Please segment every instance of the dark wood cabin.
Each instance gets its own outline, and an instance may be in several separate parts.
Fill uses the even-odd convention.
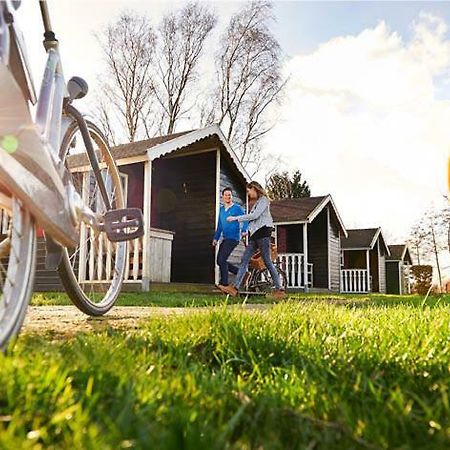
[[[279,255],[279,260],[286,273],[289,289],[312,290],[323,290],[335,292],[339,292],[340,280],[340,237],[348,235],[331,196],[326,196],[279,200],[271,202],[271,210],[274,220],[276,231],[276,239]]]
[[[381,228],[374,228],[372,229],[350,229],[346,238],[341,238],[342,257],[341,272],[341,292],[348,293],[373,292],[386,293],[386,276],[385,261],[387,256],[391,255],[382,233]]]
[[[390,256],[386,256],[386,292],[389,294],[397,294],[402,295],[411,293],[410,276],[410,268],[412,264],[412,259],[407,244],[401,244],[399,245],[389,245]]]
[[[235,202],[246,208],[246,184],[250,179],[218,126],[213,125],[206,128],[169,135],[117,146],[112,149],[126,186],[128,206],[142,208],[147,231],[145,237],[130,244],[129,265],[126,275],[126,288],[148,290],[151,282],[205,283],[210,284],[217,282],[218,272],[215,263],[215,251],[211,244],[217,221],[220,204],[221,190],[225,187],[232,187]],[[50,273],[38,272],[36,282],[38,290],[40,285],[46,288],[44,279],[49,279]],[[88,166],[72,161],[71,166],[74,171],[88,171]],[[239,245],[231,257],[238,262],[244,247]],[[42,262],[45,255],[45,247],[41,244],[40,251]]]

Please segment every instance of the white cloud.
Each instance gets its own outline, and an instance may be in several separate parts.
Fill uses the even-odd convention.
[[[313,194],[333,193],[347,227],[381,225],[392,236],[401,239],[407,235],[412,222],[433,202],[439,202],[446,191],[446,159],[450,144],[450,101],[438,97],[439,89],[443,87],[450,67],[450,40],[446,38],[447,26],[442,19],[422,13],[412,26],[413,38],[405,43],[399,34],[389,30],[384,22],[355,36],[342,36],[323,43],[314,53],[294,56],[285,66],[290,78],[286,100],[279,114],[279,122],[265,142],[267,150],[272,153],[282,153],[285,159],[302,170],[312,188]]]

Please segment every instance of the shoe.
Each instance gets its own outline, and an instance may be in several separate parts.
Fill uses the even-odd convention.
[[[270,298],[276,300],[283,300],[286,296],[286,295],[285,291],[281,290],[276,290],[270,294],[267,295],[267,298]]]
[[[235,297],[238,295],[238,290],[233,286],[224,286],[220,285],[219,288],[222,292],[228,295]]]

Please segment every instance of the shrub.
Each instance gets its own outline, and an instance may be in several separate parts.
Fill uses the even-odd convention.
[[[418,294],[425,295],[429,289],[432,284],[433,270],[432,266],[428,265],[416,265],[411,267],[412,274],[414,278],[414,286],[415,290]]]

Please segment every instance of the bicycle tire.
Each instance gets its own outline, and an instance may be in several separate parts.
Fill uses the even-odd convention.
[[[4,254],[0,264],[0,350],[4,352],[20,331],[32,293],[34,280],[36,259],[36,234],[34,221],[28,211],[24,209],[18,200],[11,198],[11,212],[9,220],[9,230],[0,241],[4,244]],[[10,244],[6,247],[6,238]]]
[[[122,287],[126,264],[127,242],[112,243],[108,240],[105,233],[96,233],[85,224],[81,224],[80,237],[80,245],[75,249],[64,249],[62,260],[58,270],[62,284],[74,305],[86,314],[93,316],[100,316],[106,313],[114,306]],[[107,141],[102,132],[93,123],[86,121],[90,136],[98,148],[98,157],[104,159],[100,161],[107,170],[105,179],[109,176],[113,184],[108,193],[108,198],[112,191],[111,204],[114,208],[125,208],[125,200],[118,170]],[[100,204],[93,190],[94,197],[90,198],[92,180],[96,182],[92,170],[84,173],[84,183],[76,178],[80,176],[72,173],[74,184],[90,207]],[[67,163],[70,149],[79,131],[79,126],[75,120],[67,130],[62,141],[61,150],[62,160]],[[115,261],[108,264],[108,259],[103,269],[104,254],[100,251],[104,244],[108,249],[106,258],[110,254],[114,254]],[[99,278],[94,280],[92,276]],[[85,268],[80,270],[80,266]]]

